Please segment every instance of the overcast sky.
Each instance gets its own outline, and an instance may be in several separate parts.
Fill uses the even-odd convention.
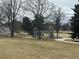
[[[61,7],[65,13],[66,15],[67,20],[66,18],[67,21],[68,19],[69,18],[73,15],[73,11],[70,9],[75,7],[73,6],[78,3],[76,2],[79,0],[49,0],[49,1],[54,3],[57,7]]]

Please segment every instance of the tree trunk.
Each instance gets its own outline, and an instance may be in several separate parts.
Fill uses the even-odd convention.
[[[14,28],[15,27],[10,24],[7,25],[9,25],[9,29],[11,34],[10,33],[11,37],[14,37],[14,32],[15,32]]]
[[[57,31],[57,37],[59,37],[59,33]]]
[[[14,30],[12,28],[11,33],[11,37],[14,37]]]
[[[59,30],[57,30],[57,37],[59,37]]]
[[[38,38],[41,39],[41,31],[39,31],[38,34]]]
[[[14,37],[15,29],[15,20],[13,19],[11,26],[11,37]]]

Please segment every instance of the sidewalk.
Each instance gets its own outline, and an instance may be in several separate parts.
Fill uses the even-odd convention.
[[[77,44],[79,44],[78,42],[66,41],[64,40],[69,39],[71,40],[71,38],[63,38],[61,39],[54,39],[57,41],[68,43]]]

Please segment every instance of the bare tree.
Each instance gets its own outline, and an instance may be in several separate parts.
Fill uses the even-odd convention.
[[[48,19],[52,14],[51,12],[53,12],[55,8],[55,5],[52,3],[48,2],[48,0],[26,0],[26,1],[23,8],[25,11],[28,11],[32,13],[34,18],[35,18],[33,24],[35,28],[38,28],[39,32],[43,30],[44,26],[44,20]]]
[[[2,0],[1,2],[0,9],[1,7],[1,12],[7,17],[5,17],[8,22],[9,27],[11,32],[11,37],[14,37],[15,27],[15,21],[17,16],[22,4],[22,0]]]
[[[55,22],[55,31],[56,29],[57,36],[57,38],[60,30],[61,24],[61,19],[62,21],[64,17],[64,13],[63,13],[61,8],[60,8],[55,12],[54,16]]]
[[[49,17],[50,16],[52,11],[54,11],[55,5],[52,3],[48,2],[48,0],[26,0],[26,1],[23,8],[24,10],[32,12],[34,15],[35,16],[36,15],[40,15],[44,17],[45,19]]]

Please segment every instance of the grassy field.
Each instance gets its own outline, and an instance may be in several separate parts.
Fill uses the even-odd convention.
[[[79,59],[79,45],[71,44],[64,43],[60,42],[57,42],[53,40],[51,41],[49,41],[45,40],[47,41],[43,40],[35,40],[20,38],[0,38],[0,59]]]

